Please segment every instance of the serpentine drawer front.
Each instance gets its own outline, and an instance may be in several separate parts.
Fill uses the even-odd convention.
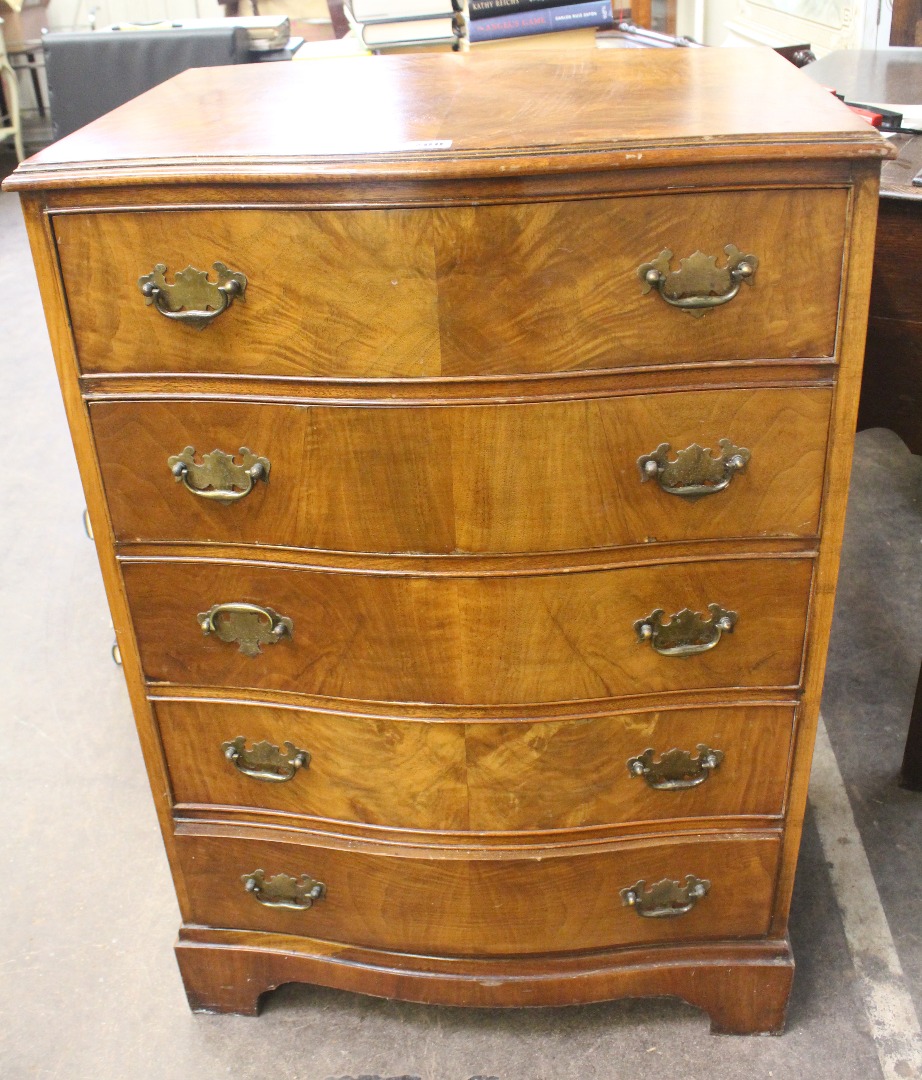
[[[658,541],[754,536],[811,536],[817,534],[831,395],[829,388],[708,391],[500,406],[418,407],[307,407],[209,401],[96,403],[90,409],[102,471],[117,537],[124,541],[203,540],[362,552],[534,552],[598,548]],[[264,483],[249,478],[240,444],[267,463]],[[186,483],[168,463],[190,446]],[[641,465],[664,446],[652,469]],[[210,497],[225,490],[232,503]]]
[[[834,598],[867,308],[879,160],[889,152],[879,135],[771,51],[750,50],[586,50],[578,66],[535,53],[444,54],[188,71],[22,164],[6,186],[21,190],[59,374],[121,654],[183,918],[176,954],[192,1008],[255,1014],[265,991],[294,980],[416,1001],[475,1006],[559,1005],[626,996],[677,996],[708,1011],[715,1031],[780,1031],[794,971],[787,922]],[[301,104],[334,100],[337,125]],[[120,865],[125,889],[150,886]]]
[[[509,374],[612,368],[632,364],[833,354],[847,194],[841,190],[745,192],[457,208],[329,211],[210,211],[68,216],[54,223],[82,371],[178,371],[377,378]],[[714,268],[702,291],[727,296],[734,284],[724,280],[728,244],[756,255],[759,264],[752,283],[706,321],[689,318],[646,287],[636,271],[668,249],[667,275],[699,249]],[[247,276],[246,295],[222,311],[205,333],[193,333],[146,303],[137,282],[163,264],[168,282],[190,265],[217,284],[216,260]],[[665,296],[688,291],[680,275],[664,287]]]
[[[358,700],[492,705],[613,698],[631,694],[736,687],[797,687],[800,682],[804,637],[813,566],[811,559],[799,558],[678,563],[567,574],[480,577],[383,575],[196,560],[125,563],[124,576],[143,668],[151,682],[264,689]],[[212,620],[218,631],[203,632],[203,616],[217,605],[249,601],[273,614],[235,618],[235,612],[217,612]],[[720,610],[739,615],[734,629],[722,633],[710,603],[719,601]],[[290,619],[291,630],[273,639],[273,618]],[[647,637],[639,626],[659,612],[656,629]],[[674,655],[674,649],[688,647],[695,655]]]
[[[551,720],[464,723],[448,720],[401,719],[245,704],[166,699],[156,701],[155,706],[177,804],[237,807],[412,830],[491,832],[568,829],[698,817],[779,816],[783,809],[793,716],[791,706],[712,706]],[[291,768],[292,747],[310,756],[305,767]]]
[[[775,883],[779,845],[777,836],[656,841],[597,846],[574,854],[517,851],[443,852],[421,847],[380,846],[380,853],[251,838],[247,839],[182,833],[177,845],[194,923],[298,935],[380,949],[451,956],[551,953],[566,950],[599,949],[630,943],[700,940],[716,936],[749,937],[767,932]],[[684,887],[689,874],[710,884],[707,894],[687,910],[645,916],[620,894],[643,880],[648,889],[665,879]],[[258,902],[243,880],[258,869],[269,879],[281,874],[299,881],[303,875],[324,885],[324,896],[308,908]],[[677,898],[669,907],[684,908],[689,900]],[[504,930],[500,936],[489,932],[497,920]]]

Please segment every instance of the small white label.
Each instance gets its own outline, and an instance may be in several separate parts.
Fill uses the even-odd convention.
[[[446,150],[451,148],[453,140],[429,140],[427,141],[413,141],[407,143],[401,148],[412,151],[437,150]]]

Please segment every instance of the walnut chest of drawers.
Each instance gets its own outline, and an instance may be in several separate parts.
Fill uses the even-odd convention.
[[[187,72],[29,160],[8,185],[22,194],[57,364],[125,670],[184,920],[176,952],[195,1009],[255,1012],[263,991],[298,980],[418,1001],[483,1006],[564,1004],[626,996],[675,995],[709,1011],[715,1030],[780,1030],[794,966],[785,934],[831,617],[862,352],[882,140],[774,53],[680,50],[386,58]]]

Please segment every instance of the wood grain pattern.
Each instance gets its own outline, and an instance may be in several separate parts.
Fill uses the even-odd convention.
[[[869,319],[857,423],[858,430],[881,426],[895,431],[913,454],[922,454],[922,306],[909,283],[922,262],[922,208],[919,189],[911,186],[911,179],[921,168],[922,139],[906,136],[897,165],[882,183]],[[920,670],[900,773],[900,785],[912,790],[922,790],[922,674]],[[914,29],[916,14],[915,5],[903,4],[902,18],[910,16]],[[897,33],[895,20],[892,39]],[[897,193],[900,198],[886,197]]]
[[[292,546],[340,551],[444,553],[564,551],[683,539],[764,536],[808,536],[817,534],[830,390],[802,389],[686,393],[507,407],[405,408],[302,407],[202,401],[97,403],[90,409],[106,491],[118,541],[197,541]],[[752,451],[752,460],[724,492],[691,502],[664,493],[655,482],[642,484],[637,459],[669,440],[675,453],[696,442],[717,452],[719,440],[727,437]],[[172,477],[166,459],[190,444],[202,455],[218,447],[233,454],[244,444],[271,461],[270,479],[234,506],[217,504],[190,494]]]
[[[282,565],[322,572],[348,572],[442,577],[527,576],[607,570],[719,558],[730,560],[776,557],[815,557],[819,545],[816,537],[784,538],[761,537],[745,539],[643,543],[625,547],[542,553],[510,554],[375,554],[237,545],[186,543],[136,543],[122,545],[120,555],[133,561],[165,558],[184,560],[206,558],[210,561],[244,562],[269,566]]]
[[[342,64],[285,64],[277,72],[255,64],[232,71],[188,71],[39,153],[19,169],[7,186],[20,189],[191,182],[311,182],[326,178],[413,177],[426,180],[480,176],[517,178],[536,174],[720,163],[886,156],[888,147],[866,124],[770,50],[666,50],[651,63],[648,51],[584,50],[577,55],[453,54],[347,60]],[[305,101],[335,101],[335,108],[304,111]]]
[[[512,185],[508,176],[488,175],[468,178],[464,183],[448,177],[430,177],[423,185],[409,177],[364,177],[361,183],[342,175],[316,178],[309,184],[287,178],[238,179],[233,186],[235,205],[242,207],[273,207],[289,209],[342,209],[404,207],[413,205],[466,206],[473,202],[494,204],[554,201],[627,195],[655,195],[667,190],[677,193],[706,190],[770,188],[781,189],[852,186],[852,162],[846,158],[798,159],[783,154],[780,159],[749,160],[743,178],[738,164],[719,153],[692,165],[678,166],[672,163],[657,167],[559,173],[552,168],[540,174],[517,175]],[[208,209],[227,207],[228,185],[191,183],[180,177],[168,183],[160,182],[140,191],[134,185],[71,186],[64,190],[48,187],[43,190],[43,201],[52,216],[122,209],[138,212],[173,208]],[[890,139],[877,142],[885,157],[890,155]],[[25,178],[10,178],[10,187]]]
[[[788,940],[726,941],[685,946],[657,946],[554,958],[556,979],[546,978],[546,958],[450,959],[401,955],[398,970],[394,954],[284,935],[184,927],[175,950],[192,1010],[196,1012],[258,1014],[264,994],[287,982],[307,982],[389,998],[457,1006],[481,1007],[563,1006],[626,997],[674,997],[707,1011],[713,1034],[781,1033],[794,967]]]
[[[873,272],[869,320],[858,419],[858,429],[879,426],[890,428],[900,435],[914,454],[922,453],[922,306],[914,288],[909,286],[914,268],[922,264],[922,214],[917,189],[908,188],[901,198],[881,197]],[[912,139],[905,150],[913,150],[912,156],[900,161],[907,182],[922,163],[913,168],[920,149]]]
[[[919,227],[919,207],[916,199],[884,199],[878,217],[871,289],[871,310],[874,315],[892,319],[922,322],[922,301],[916,289],[907,286],[913,270],[922,259],[922,231]]]
[[[474,853],[451,859],[390,846],[379,855],[280,841],[268,829],[265,841],[181,832],[176,839],[192,904],[192,921],[202,925],[294,934],[374,948],[448,956],[508,956],[565,951],[608,948],[622,944],[675,942],[766,935],[773,897],[778,848],[777,836],[759,835],[628,843],[578,855],[536,851],[530,858],[518,852],[487,859]],[[622,904],[619,891],[643,879],[653,883],[667,877],[684,882],[687,873],[712,881],[710,892],[686,916],[646,919]],[[262,868],[268,878],[280,872],[297,877],[305,873],[326,885],[326,896],[305,912],[266,907],[245,891],[241,877]]]
[[[831,387],[835,382],[836,362],[834,357],[798,359],[647,365],[602,372],[564,372],[509,377],[367,380],[343,380],[311,378],[179,373],[81,375],[79,383],[87,402],[175,400],[186,398],[245,403],[248,398],[269,404],[364,406],[400,405],[405,406],[519,404],[677,392],[722,389],[758,389],[800,387]]]
[[[616,823],[734,815],[775,816],[782,812],[793,718],[792,706],[664,710],[552,722],[461,723],[387,719],[228,703],[159,701],[154,705],[177,804],[247,807],[396,828],[443,831],[510,832],[569,829]],[[695,754],[698,743],[723,751],[726,757],[702,785],[682,791],[656,791],[628,772],[626,761],[652,746],[658,755],[676,746]],[[248,747],[263,739],[281,748],[287,740],[312,754],[309,766],[286,783],[271,783],[244,776],[221,754],[221,743],[245,734]]]
[[[363,822],[374,825],[436,830],[468,828],[464,726],[460,724],[401,721],[251,705],[159,701],[154,705],[177,804],[208,804],[268,809],[319,818]],[[310,765],[287,783],[262,782],[243,775],[221,754],[221,743],[245,734],[248,747],[263,739],[282,747],[287,739],[311,754]]]
[[[315,711],[322,713],[336,712],[398,720],[450,721],[463,723],[484,722],[568,720],[599,716],[648,711],[652,707],[648,696],[642,692],[613,699],[597,699],[590,705],[579,702],[530,703],[525,711],[520,704],[492,704],[488,705],[375,702],[371,709],[366,702],[354,699],[339,699],[333,704],[326,698],[307,694],[260,689],[248,689],[245,695],[232,688],[218,688],[188,684],[179,688],[166,684],[151,683],[146,687],[151,704],[164,700],[170,701],[251,703]],[[670,702],[669,708],[715,707],[745,705],[788,705],[794,703],[798,695],[790,689],[768,694],[763,687],[750,688],[712,689],[682,692],[681,700]]]
[[[716,193],[466,208],[333,211],[223,210],[71,215],[56,218],[54,228],[83,372],[154,371],[228,372],[361,378],[471,376],[612,368],[642,363],[831,355],[839,286],[846,192],[797,190]],[[679,261],[700,249],[723,262],[723,248],[730,243],[761,258],[754,286],[698,320],[670,307],[654,293],[643,295],[636,269],[670,247]],[[246,303],[237,302],[203,331],[171,322],[146,305],[136,282],[161,262],[171,275],[190,264],[207,271],[217,259],[248,276]]]
[[[144,753],[185,922],[178,954],[193,1007],[254,1011],[261,991],[290,978],[449,1004],[559,1004],[616,995],[674,993],[708,1009],[718,1030],[779,1030],[793,967],[785,934],[835,589],[863,341],[882,139],[780,59],[759,51],[675,50],[573,58],[396,57],[351,65],[259,65],[231,73],[187,73],[21,166],[7,187],[23,189],[53,345]],[[305,447],[330,447],[316,508],[301,496],[234,536],[164,511],[165,534],[115,537],[107,495],[120,521],[131,493],[108,469],[104,491],[83,393],[139,415],[138,400],[198,398],[235,408],[299,414],[285,429]],[[653,418],[677,424],[691,441],[712,428],[725,390],[762,440],[759,460],[792,462],[759,489],[735,482],[707,534],[664,518],[654,533],[629,497],[604,499],[605,468]],[[175,802],[169,785],[217,799],[235,796],[194,757],[211,724],[228,715],[258,718],[267,737],[295,715],[315,740],[317,792],[327,810]],[[705,727],[737,749],[674,817],[656,819],[655,792],[624,801],[613,774],[629,737],[680,742]],[[641,293],[635,268],[669,246],[677,259],[733,243],[760,257],[756,286],[698,322]],[[247,297],[202,334],[169,324],[143,305],[136,283],[154,264],[236,262],[252,281]],[[735,633],[696,658],[664,658],[636,642],[631,624],[652,611],[714,602],[741,612]],[[252,660],[199,631],[196,615],[221,599],[267,603],[295,619],[295,636]],[[692,873],[710,878],[713,890],[687,918],[646,921],[619,904],[624,885]],[[330,893],[308,913],[268,911],[242,889],[241,874],[255,870],[322,875]],[[300,104],[321,87],[338,108],[305,116]],[[387,791],[387,760],[412,777],[399,792]],[[595,546],[617,537],[657,536],[660,545]],[[267,548],[283,534],[330,550]],[[175,420],[128,423],[148,440]],[[777,454],[793,438],[807,467]],[[797,406],[779,421],[782,386]],[[119,445],[115,421],[99,441]],[[356,758],[364,776],[346,789]]]
[[[551,724],[471,725],[466,730],[470,828],[517,830],[575,828],[602,824],[735,815],[778,815],[783,807],[790,744],[787,738],[793,720],[790,706],[726,710],[714,709],[653,712]],[[694,753],[700,743],[723,751],[726,757],[701,786],[681,791],[654,790],[641,778],[631,776],[626,762],[649,747],[657,750],[656,759],[673,746]]]
[[[899,0],[894,4],[889,41],[892,46],[915,46],[922,41],[922,29],[918,5],[910,0]]]
[[[872,315],[868,321],[868,335],[865,353],[865,363],[857,425],[858,430],[876,427],[889,428],[897,433],[913,454],[922,454],[922,322],[876,317]]]
[[[805,809],[816,726],[818,721],[844,527],[865,341],[876,222],[878,210],[879,169],[856,166],[854,187],[849,212],[850,239],[838,333],[839,374],[833,408],[822,525],[822,541],[817,562],[811,630],[807,644],[801,717],[796,737],[777,902],[773,918],[773,933],[786,933],[788,915]]]
[[[813,560],[775,558],[729,562],[713,561],[549,576],[448,578],[332,573],[200,560],[122,561],[143,668],[150,681],[235,687],[259,687],[338,697],[415,702],[518,703],[613,697],[642,689],[648,693],[726,686],[796,686],[799,682]],[[711,602],[739,612],[739,626],[710,651],[687,658],[665,657],[638,643],[632,625],[660,607],[670,615],[687,606],[704,613]],[[235,645],[202,635],[196,616],[216,604],[241,601],[267,605],[294,621],[293,639],[266,647],[259,657],[244,657]]]

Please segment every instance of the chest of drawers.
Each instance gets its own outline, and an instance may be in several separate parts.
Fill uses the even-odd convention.
[[[423,1002],[506,1006],[575,1003],[624,996],[675,995],[707,1010],[717,1031],[779,1031],[794,968],[786,930],[832,608],[864,333],[882,140],[773,53],[679,50],[671,52],[402,57],[187,72],[21,165],[8,186],[21,191],[57,364],[135,714],[183,915],[177,957],[193,1008],[255,1013],[262,992],[301,980]]]

